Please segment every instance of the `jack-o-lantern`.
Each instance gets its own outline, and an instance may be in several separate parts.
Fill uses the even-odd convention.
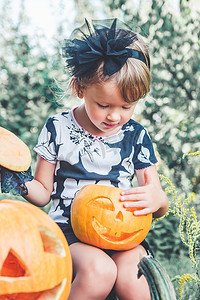
[[[19,172],[24,171],[26,171],[29,167],[31,163],[31,154],[29,149],[27,145],[13,133],[2,127],[0,127],[0,146],[1,144],[0,151],[0,165],[8,169]]]
[[[112,187],[90,184],[91,185],[84,186],[77,194],[73,201],[71,212],[71,221],[74,232],[78,239],[85,243],[93,245],[104,249],[123,250],[127,250],[135,247],[143,241],[150,229],[152,220],[152,214],[140,216],[135,216],[133,213],[137,208],[125,208],[120,200],[119,200],[122,189]]]
[[[2,200],[0,203],[0,300],[66,300],[69,294],[72,276],[72,263],[68,245],[62,232],[56,223],[44,212],[31,204],[19,201],[11,200]]]

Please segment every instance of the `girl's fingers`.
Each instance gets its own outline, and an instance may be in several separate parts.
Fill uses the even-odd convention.
[[[131,202],[126,202],[122,205],[126,208],[130,208],[128,207],[133,208],[142,208],[147,207],[147,202],[145,201],[129,201]]]
[[[145,208],[143,209],[134,211],[134,215],[137,216],[146,215],[150,213],[151,213],[151,212],[150,208]]]
[[[152,208],[148,202],[143,200],[139,201],[131,201],[125,202],[124,201],[123,206],[128,209],[129,208],[136,208],[136,209],[138,208],[139,210],[134,211],[134,215],[145,215],[153,212],[155,210],[153,209],[152,211]]]
[[[144,186],[141,186],[133,188],[127,190],[123,190],[121,193],[121,195],[125,195],[136,194],[144,193],[146,191],[146,187]]]
[[[144,194],[132,194],[128,195],[124,195],[120,197],[120,201],[131,201],[140,200],[144,200]]]

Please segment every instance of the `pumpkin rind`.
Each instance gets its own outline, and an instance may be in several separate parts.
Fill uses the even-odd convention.
[[[29,167],[31,163],[31,154],[29,149],[27,145],[13,133],[2,127],[0,127],[0,165],[8,169],[19,172],[28,170]]]
[[[125,208],[120,200],[119,200],[122,189],[114,187],[104,186],[93,184],[89,184],[81,189],[73,200],[71,212],[71,221],[74,232],[78,239],[85,243],[90,244],[103,249],[126,250],[133,248],[140,244],[144,239],[148,233],[151,226],[152,218],[152,214],[141,216],[135,216],[133,213],[137,208]]]
[[[33,299],[66,300],[70,291],[72,275],[72,260],[67,242],[62,232],[58,226],[45,212],[31,204],[22,201],[6,200],[0,201],[0,292],[0,299],[16,299],[11,297],[16,294],[18,299],[26,299],[24,295],[28,295],[28,299]],[[17,260],[17,263],[12,263]]]

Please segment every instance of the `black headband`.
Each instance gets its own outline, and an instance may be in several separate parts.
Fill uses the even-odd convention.
[[[71,72],[71,74],[77,78],[91,78],[94,74],[101,62],[104,62],[103,69],[103,73],[110,76],[120,70],[126,62],[128,58],[134,58],[141,61],[150,67],[149,57],[147,57],[140,51],[134,49],[128,48],[134,41],[138,40],[136,33],[132,32],[129,27],[122,22],[119,30],[117,26],[118,19],[114,19],[110,27],[93,22],[93,30],[87,19],[83,26],[75,30],[71,39],[66,39],[64,47],[62,49],[62,55],[66,60],[67,66]],[[105,24],[104,21],[101,22]]]

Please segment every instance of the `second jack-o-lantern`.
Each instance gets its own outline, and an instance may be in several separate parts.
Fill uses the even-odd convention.
[[[122,189],[111,187],[92,184],[84,187],[79,191],[73,201],[71,212],[71,221],[74,232],[78,239],[85,243],[87,243],[104,249],[123,250],[127,250],[135,247],[143,241],[150,229],[152,220],[152,214],[140,216],[136,216],[133,214],[136,208],[125,208],[120,200],[119,200]]]
[[[25,171],[30,167],[31,161],[31,154],[29,149],[27,145],[13,133],[2,127],[0,127],[0,165],[8,169],[19,172],[24,171]]]
[[[68,245],[62,232],[56,223],[44,212],[40,209],[28,203],[11,200],[0,201],[0,300],[66,300],[69,294],[71,284],[72,272],[72,263]]]

